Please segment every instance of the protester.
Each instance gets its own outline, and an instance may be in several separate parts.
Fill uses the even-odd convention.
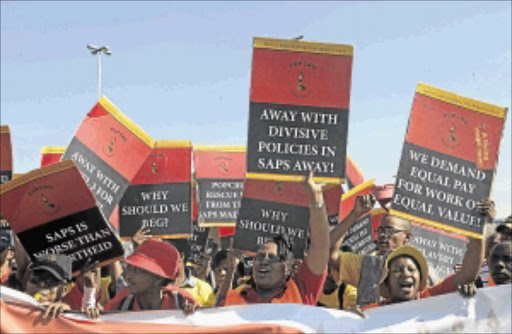
[[[489,267],[491,276],[496,285],[508,284],[512,283],[512,242],[509,240],[505,240],[496,245],[495,245],[491,251],[491,254],[489,258]]]
[[[178,249],[180,256],[178,266],[179,268],[174,285],[189,293],[202,307],[211,307],[215,306],[215,295],[211,286],[207,282],[192,275],[192,270],[186,266],[190,253],[190,246],[187,239],[167,239],[166,241]]]
[[[261,246],[254,257],[252,273],[251,284],[235,290],[231,289],[225,295],[222,289],[218,297],[218,304],[226,306],[240,304],[265,303],[301,303],[309,305],[316,305],[320,293],[326,276],[329,251],[329,230],[326,211],[321,187],[313,181],[312,171],[305,179],[304,186],[310,200],[310,236],[311,240],[307,256],[295,276],[291,277],[291,273],[293,261],[293,247],[289,238],[285,235],[276,236],[272,242],[268,242]],[[232,278],[224,281],[224,287],[231,282]],[[233,275],[234,268],[229,268]]]
[[[345,234],[356,221],[362,216],[370,212],[376,201],[374,195],[361,195],[356,197],[354,208],[344,219],[330,231],[330,248],[329,265],[333,273],[337,273],[336,281],[357,287],[357,306],[361,306],[378,301],[379,297],[375,289],[381,276],[381,271],[385,256],[391,248],[395,248],[409,242],[411,234],[410,231],[410,222],[397,217],[387,215],[382,218],[379,228],[379,237],[377,245],[377,251],[372,254],[355,254],[351,252],[340,252],[339,250]]]
[[[338,282],[335,277],[339,277],[335,272],[334,274],[330,265],[328,269],[328,274],[323,287],[321,295],[319,297],[317,305],[320,306],[336,309],[340,309],[354,311],[357,307],[357,288],[344,282]],[[342,245],[341,250],[343,252],[352,252],[352,248],[348,245]]]
[[[475,291],[471,288],[463,287],[463,285],[472,284],[478,276],[484,256],[484,250],[482,239],[471,239],[463,259],[462,266],[458,271],[446,278],[438,284],[427,288],[428,266],[427,262],[421,251],[414,247],[409,245],[405,245],[397,248],[388,255],[385,262],[383,275],[379,285],[379,295],[385,300],[380,300],[379,302],[366,305],[363,309],[367,309],[379,306],[395,303],[413,300],[447,293],[454,292],[458,289],[463,292],[468,292]],[[494,206],[494,202],[490,200],[483,200],[478,203],[477,207],[477,211],[485,217],[485,223],[489,224],[493,221],[495,213]]]
[[[492,232],[485,240],[485,247],[484,260],[481,267],[480,274],[475,283],[478,288],[481,288],[489,286],[494,286],[495,284],[491,277],[489,275],[489,259],[492,248],[499,243],[500,237],[498,233]]]
[[[215,255],[211,263],[212,265],[212,270],[214,274],[215,284],[216,287],[214,291],[217,295],[221,286],[222,286],[228,272],[229,268],[228,256],[229,250],[219,250]],[[232,279],[235,280],[236,278]]]
[[[496,227],[496,231],[499,235],[501,241],[508,240],[508,241],[512,241],[512,215],[510,215]]]
[[[128,265],[123,274],[127,282],[128,287],[119,292],[106,306],[105,310],[160,310],[181,309],[187,315],[193,313],[198,305],[194,298],[184,291],[170,284],[174,282],[178,273],[179,254],[175,247],[165,242],[154,239],[145,240],[124,262]]]
[[[63,299],[68,291],[68,285],[71,281],[72,275],[72,261],[67,255],[61,254],[46,254],[39,257],[33,262],[29,266],[27,273],[27,278],[25,292],[40,302],[46,308],[43,314],[43,318],[50,316],[56,317],[64,311],[71,310],[70,305],[66,304]]]
[[[2,228],[0,231],[0,285],[7,285],[9,279],[12,273],[11,267],[14,257],[14,248],[12,244],[12,236],[10,231],[6,229]]]

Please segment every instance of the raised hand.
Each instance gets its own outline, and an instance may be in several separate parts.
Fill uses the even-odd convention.
[[[357,217],[359,217],[371,211],[376,201],[376,197],[372,194],[368,194],[366,195],[359,195],[356,197],[355,204],[353,210]]]
[[[135,248],[137,247],[141,244],[146,240],[152,238],[152,236],[150,233],[150,229],[143,226],[141,226],[141,227],[135,234],[132,238],[132,241],[135,246]]]
[[[486,199],[479,201],[476,208],[478,213],[485,217],[485,223],[489,224],[493,222],[496,214],[495,205],[494,201],[490,199]]]

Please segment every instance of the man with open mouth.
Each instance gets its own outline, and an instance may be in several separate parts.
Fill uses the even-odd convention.
[[[232,289],[223,294],[218,296],[218,305],[224,306],[259,303],[299,303],[309,305],[316,305],[320,293],[326,277],[329,251],[329,230],[326,210],[321,186],[313,182],[313,174],[311,173],[306,178],[304,185],[310,201],[310,242],[308,253],[297,272],[293,275],[292,267],[294,262],[293,253],[293,246],[290,239],[287,235],[277,235],[272,242],[267,242],[260,247],[253,260],[252,276],[250,280],[250,284],[237,289]],[[228,275],[226,283],[233,277]]]

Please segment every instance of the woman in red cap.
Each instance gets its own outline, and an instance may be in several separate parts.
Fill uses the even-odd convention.
[[[128,288],[121,290],[105,307],[106,310],[165,310],[180,309],[184,311],[185,315],[192,314],[197,306],[197,302],[186,292],[170,285],[175,279],[178,273],[178,268],[179,254],[175,247],[167,243],[154,239],[145,240],[124,262],[128,265],[123,274],[128,284]]]

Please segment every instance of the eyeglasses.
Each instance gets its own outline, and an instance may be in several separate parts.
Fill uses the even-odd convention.
[[[399,232],[406,232],[405,230],[401,229],[397,229],[393,227],[389,226],[381,227],[380,226],[373,231],[376,231],[374,232],[379,234],[382,233],[386,235],[390,236]]]
[[[257,253],[255,257],[254,258],[255,261],[260,261],[260,262],[266,259],[270,262],[277,263],[277,262],[281,262],[281,258],[280,256],[267,253]]]

